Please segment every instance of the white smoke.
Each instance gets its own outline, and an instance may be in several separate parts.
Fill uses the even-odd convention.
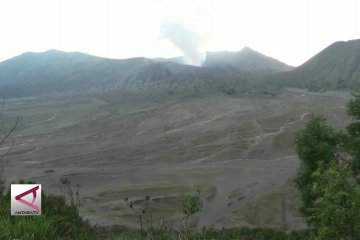
[[[191,65],[200,66],[206,58],[206,54],[204,50],[203,52],[200,47],[201,45],[201,41],[200,37],[197,33],[192,31],[183,24],[179,22],[173,21],[166,21],[161,23],[162,35],[164,37],[174,44],[178,48],[183,52],[184,56],[185,63]]]

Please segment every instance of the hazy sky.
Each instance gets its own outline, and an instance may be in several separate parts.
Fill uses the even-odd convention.
[[[183,55],[178,47],[193,43],[187,50],[191,51],[195,48],[199,51],[239,50],[247,46],[292,65],[299,65],[334,41],[360,38],[360,0],[354,0],[11,0],[10,0],[0,0],[0,61],[28,51],[44,51],[50,49],[57,49],[65,51],[80,51],[99,56],[115,58],[123,58],[139,56],[152,57],[169,57]]]

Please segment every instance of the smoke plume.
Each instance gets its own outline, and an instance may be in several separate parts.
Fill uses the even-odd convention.
[[[183,52],[184,56],[185,63],[190,65],[201,66],[202,62],[206,59],[206,53],[200,49],[200,42],[201,44],[200,38],[198,34],[192,31],[183,24],[179,22],[171,21],[161,22],[162,35],[171,42],[178,48]]]

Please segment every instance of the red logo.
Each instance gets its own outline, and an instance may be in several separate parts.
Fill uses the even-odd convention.
[[[16,196],[15,195],[15,200],[16,200],[32,208],[37,211],[40,211],[39,206],[33,204],[36,199],[37,195],[36,191],[39,190],[39,186],[37,186],[20,194]],[[23,199],[22,198],[27,195],[32,193],[33,195],[33,201],[31,203]]]

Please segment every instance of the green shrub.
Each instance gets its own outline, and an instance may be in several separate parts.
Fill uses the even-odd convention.
[[[64,196],[46,195],[42,193],[42,216],[10,216],[10,189],[4,195],[0,196],[0,207],[1,211],[0,218],[0,239],[40,240],[45,239],[97,239],[98,237],[94,228],[87,222],[82,219],[78,214],[78,210],[72,206],[67,204]],[[24,183],[22,180],[20,183]]]

